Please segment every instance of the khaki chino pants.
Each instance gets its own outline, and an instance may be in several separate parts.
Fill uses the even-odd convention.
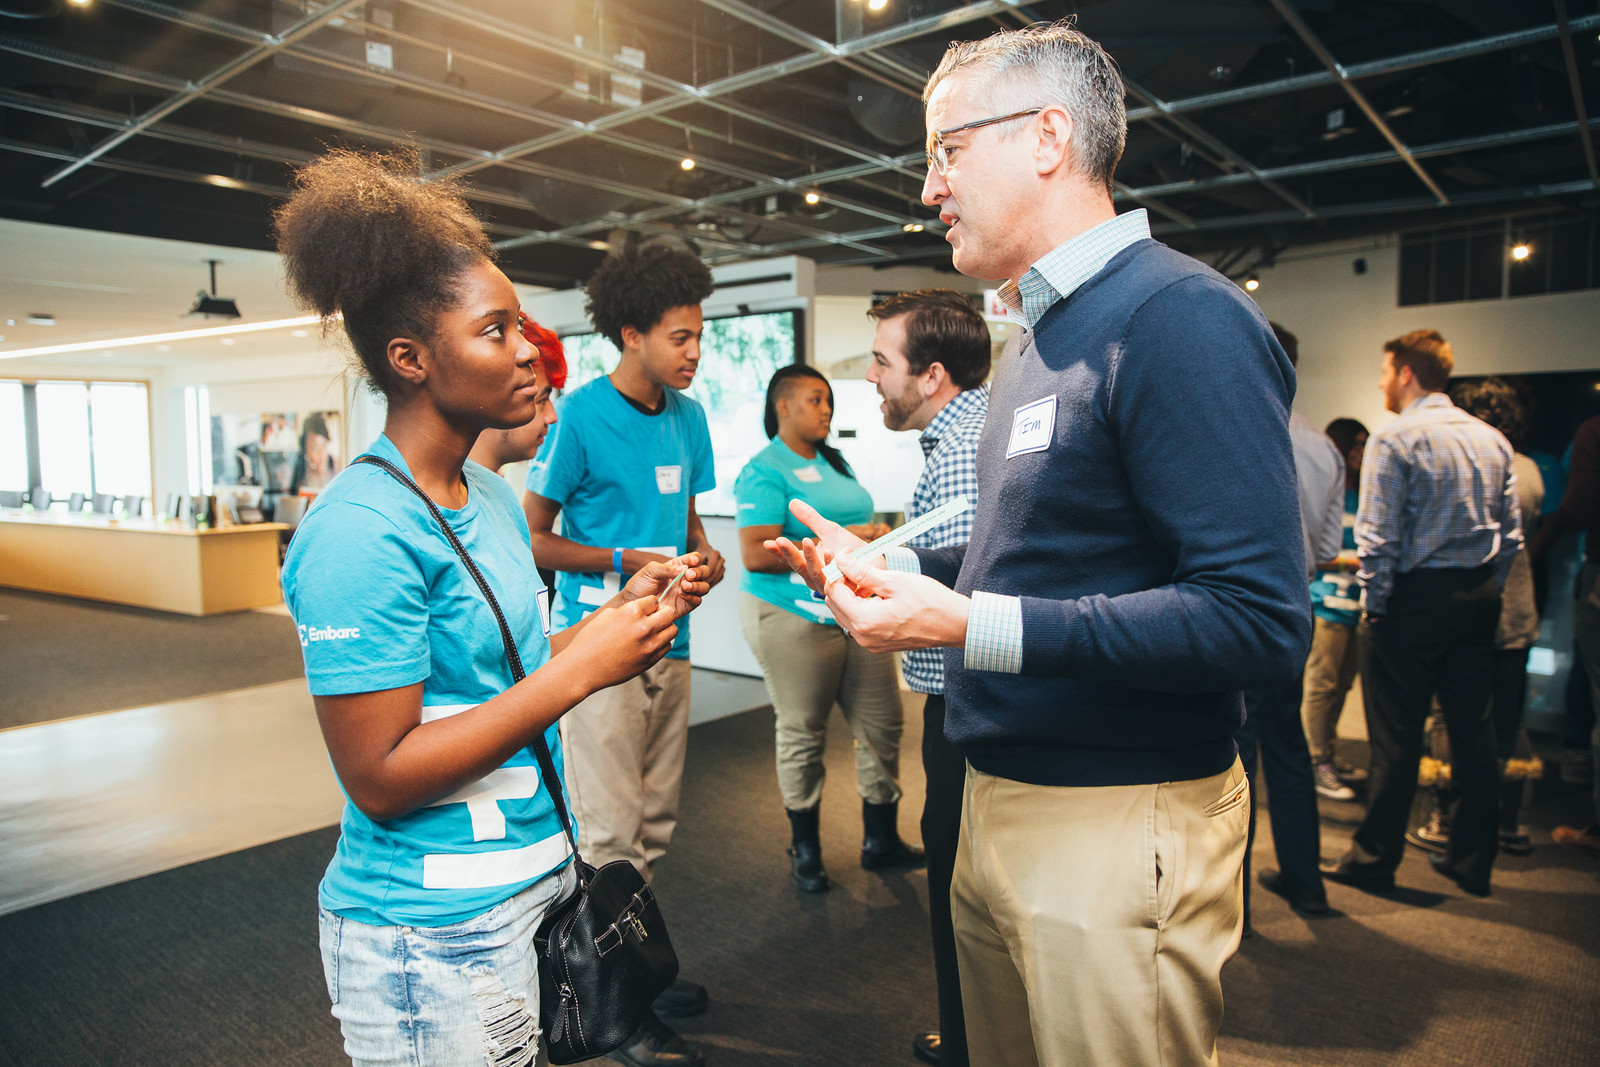
[[[785,808],[797,812],[815,808],[820,801],[825,773],[824,757],[828,719],[836,701],[853,736],[858,792],[864,800],[878,805],[898,801],[902,793],[897,780],[903,716],[892,653],[869,653],[844,635],[839,626],[813,622],[740,591],[740,619],[745,638],[759,662],[774,709],[777,776]]]
[[[1250,802],[1246,774],[1238,761],[1226,772],[1199,780],[1139,786],[1042,787],[991,776],[969,767],[951,898],[970,1060],[985,1067],[1059,1067],[1214,1064],[1222,1009],[1220,968],[1239,946],[1242,924],[1242,867]]]
[[[689,719],[691,666],[689,659],[663,659],[639,676],[592,694],[560,719],[567,787],[580,830],[580,845],[585,861],[597,867],[619,859],[630,860],[648,881],[655,862],[665,854],[677,822]]]
[[[1313,638],[1304,674],[1301,714],[1313,765],[1334,760],[1337,723],[1358,669],[1358,644],[1353,627],[1314,616]]]

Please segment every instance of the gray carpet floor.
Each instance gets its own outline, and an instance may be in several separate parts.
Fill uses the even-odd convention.
[[[1537,852],[1498,865],[1493,898],[1467,899],[1413,855],[1400,870],[1401,892],[1389,900],[1331,886],[1337,916],[1306,922],[1269,894],[1256,894],[1253,937],[1224,971],[1223,1063],[1442,1067],[1469,1064],[1589,1065],[1600,1061],[1600,863],[1548,843],[1548,825],[1581,813],[1581,796],[1550,792],[1535,805]],[[684,790],[684,821],[655,883],[687,976],[709,986],[713,1006],[682,1029],[706,1047],[709,1067],[908,1065],[910,1036],[933,1022],[924,873],[875,876],[855,864],[860,822],[847,732],[837,720],[830,741],[822,836],[834,891],[814,897],[796,893],[786,879],[785,820],[772,777],[770,712],[762,709],[694,727]],[[315,942],[315,887],[335,841],[332,829],[297,837],[0,918],[0,1064],[296,1067],[345,1063],[327,1005]],[[1325,806],[1324,851],[1342,850],[1360,809],[1352,803]],[[915,757],[907,760],[902,827],[913,833],[923,785]],[[1257,867],[1272,866],[1270,833],[1258,840]],[[908,716],[905,752],[916,753],[919,716]]]
[[[201,618],[13,590],[0,590],[0,729],[279,682],[303,676],[303,662],[294,623],[286,614],[246,611]]]

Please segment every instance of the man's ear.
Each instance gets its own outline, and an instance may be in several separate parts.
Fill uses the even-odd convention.
[[[947,370],[941,362],[936,361],[929,364],[929,365],[920,377],[921,391],[924,397],[931,397],[938,393],[949,380],[949,375]]]
[[[1039,117],[1039,130],[1035,147],[1036,168],[1041,176],[1049,175],[1071,166],[1071,140],[1075,125],[1072,115],[1060,106],[1047,108]]]
[[[386,353],[390,367],[398,378],[415,387],[420,387],[428,378],[428,350],[425,346],[410,338],[397,337],[390,340],[386,349]]]
[[[643,335],[636,327],[624,325],[619,332],[624,348],[637,350],[642,348]]]

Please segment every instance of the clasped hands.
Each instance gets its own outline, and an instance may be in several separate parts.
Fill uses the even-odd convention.
[[[845,633],[867,650],[877,652],[964,645],[970,600],[927,576],[888,570],[882,555],[868,561],[853,560],[847,553],[867,543],[842,526],[822,517],[813,507],[798,499],[790,501],[789,511],[816,534],[816,538],[804,538],[798,546],[785,536],[763,542],[763,546],[801,577],[813,591],[820,593]],[[827,582],[823,571],[830,562],[837,563],[843,579]]]

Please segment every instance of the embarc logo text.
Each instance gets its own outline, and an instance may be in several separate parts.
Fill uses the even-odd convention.
[[[299,635],[303,648],[313,642],[334,640],[357,639],[361,636],[360,627],[308,627],[302,624],[298,626]]]

